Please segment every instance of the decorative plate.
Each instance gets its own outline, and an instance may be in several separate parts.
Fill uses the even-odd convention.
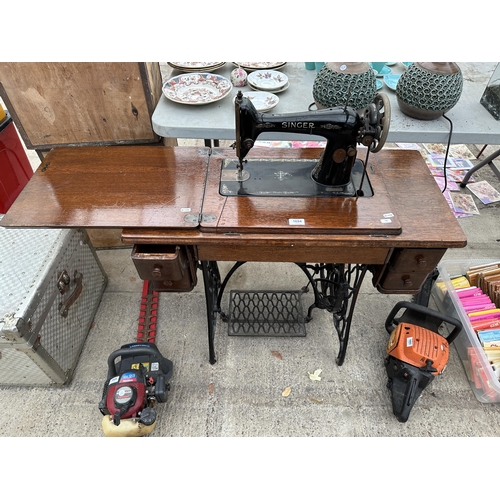
[[[248,92],[243,92],[243,96],[249,98],[252,103],[258,112],[263,112],[268,111],[276,106],[279,102],[279,97],[273,94],[268,92],[258,91],[252,91]]]
[[[168,65],[175,69],[185,72],[209,72],[215,69],[218,69],[222,67],[227,63],[223,62],[167,62]]]
[[[400,74],[391,74],[383,76],[383,79],[386,86],[395,91],[397,86],[397,84],[401,76]]]
[[[375,73],[376,77],[383,77],[383,76],[391,73],[391,68],[386,65],[385,65],[380,72],[372,68]]]
[[[288,81],[287,84],[285,86],[278,89],[273,89],[271,92],[274,94],[280,93],[284,91],[289,88],[290,84]],[[257,91],[261,91],[259,88],[252,86],[249,82],[248,85],[252,90]]]
[[[165,96],[172,101],[184,104],[195,105],[201,105],[215,102],[227,96],[231,91],[233,87],[230,81],[226,78],[222,76],[210,73],[191,73],[184,74],[171,78],[164,83],[162,89]]]
[[[380,90],[382,87],[383,86],[382,81],[377,79],[376,82],[376,90]]]
[[[287,62],[233,62],[234,65],[239,66],[248,71],[252,71],[262,69],[278,69],[284,66]]]
[[[249,74],[247,79],[250,84],[257,89],[262,90],[271,91],[275,89],[279,89],[285,86],[288,82],[288,78],[285,74],[278,71],[272,70],[258,70]]]

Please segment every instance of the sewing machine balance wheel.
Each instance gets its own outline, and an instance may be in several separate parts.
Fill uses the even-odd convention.
[[[371,151],[376,153],[381,150],[385,143],[388,135],[390,125],[391,113],[391,108],[389,99],[386,94],[382,93],[378,93],[375,97],[372,104],[369,106],[375,106],[376,114],[376,124],[381,130],[376,147]]]

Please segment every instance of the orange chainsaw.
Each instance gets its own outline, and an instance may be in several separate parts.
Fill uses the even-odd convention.
[[[386,371],[389,378],[387,385],[391,392],[393,412],[400,422],[406,422],[414,405],[424,388],[430,384],[436,376],[442,374],[447,364],[449,356],[449,346],[462,330],[462,324],[458,319],[442,314],[423,305],[403,301],[397,303],[387,318],[385,326],[390,338],[387,347],[387,356],[385,360]],[[438,332],[443,322],[455,326],[446,338]],[[396,314],[403,308],[407,310],[397,319]]]

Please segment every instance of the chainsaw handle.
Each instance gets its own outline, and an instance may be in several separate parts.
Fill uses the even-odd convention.
[[[160,362],[163,357],[157,353],[153,348],[144,346],[145,347],[139,346],[140,347],[126,348],[122,348],[117,350],[110,354],[108,358],[108,380],[113,377],[117,375],[115,362],[116,358],[131,354],[132,352],[137,355],[141,355],[152,356]]]
[[[454,326],[454,328],[446,338],[446,339],[450,345],[462,330],[462,324],[459,319],[446,315],[422,305],[406,301],[399,301],[393,308],[386,320],[385,327],[388,333],[390,333],[394,330],[395,326],[393,322],[396,315],[401,309],[405,308],[413,312],[419,313],[423,315],[432,317],[442,322],[446,322]],[[396,325],[399,322],[395,322]]]

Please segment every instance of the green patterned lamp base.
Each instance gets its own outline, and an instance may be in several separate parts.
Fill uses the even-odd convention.
[[[463,75],[457,63],[436,62],[432,63],[418,62],[411,64],[408,68],[400,77],[396,89],[397,102],[402,112],[411,117],[424,120],[432,120],[438,118],[455,106],[461,96],[463,85]]]
[[[317,75],[313,85],[313,97],[318,109],[347,105],[355,110],[359,110],[363,109],[371,103],[375,97],[376,93],[376,77],[374,72],[368,63],[364,62],[327,62],[321,69]]]

